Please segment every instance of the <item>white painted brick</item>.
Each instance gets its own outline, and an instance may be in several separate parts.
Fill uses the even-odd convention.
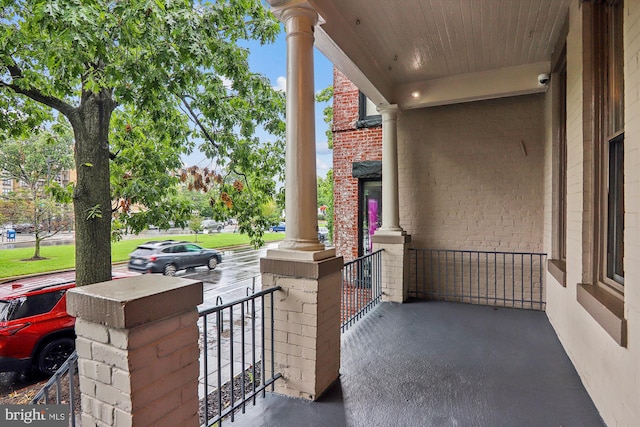
[[[91,360],[93,358],[92,354],[91,345],[91,341],[88,339],[80,337],[77,337],[75,342],[76,346],[76,351],[79,357],[79,358],[83,358]]]
[[[175,351],[179,351],[183,346],[197,342],[199,333],[198,328],[194,322],[190,327],[184,328],[171,335],[165,337],[156,344],[156,352],[158,357],[165,357]]]
[[[303,336],[290,334],[288,337],[288,343],[294,345],[304,347],[304,348],[315,349],[317,344],[317,340],[313,338],[305,337]]]
[[[111,384],[111,367],[103,363],[90,360],[81,359],[79,362],[79,372],[89,378],[106,384]]]
[[[131,410],[131,399],[130,395],[112,386],[100,383],[96,383],[96,398],[102,402],[109,405],[117,407],[125,411]]]
[[[136,390],[133,395],[133,409],[135,414],[147,413],[150,408],[156,408],[155,410],[166,414],[173,408],[177,407],[180,403],[180,396],[182,388],[190,385],[197,389],[197,381],[199,370],[199,365],[195,363],[179,371],[168,375],[164,378],[142,389]]]
[[[120,349],[127,349],[129,346],[129,332],[130,331],[126,330],[108,329],[109,337],[109,343],[113,346]]]
[[[107,344],[92,342],[91,347],[92,355],[94,360],[126,370],[128,369],[127,352],[123,350],[113,347]]]
[[[85,394],[89,397],[95,397],[96,395],[96,381],[84,376],[80,376],[79,380],[80,384],[80,388],[83,394]]]
[[[98,426],[97,421],[92,415],[86,412],[83,412],[81,416],[81,425],[84,427],[96,427]]]
[[[109,343],[109,335],[106,327],[98,324],[89,322],[79,318],[76,319],[75,330],[77,336],[85,338],[102,343]]]
[[[114,427],[132,427],[133,425],[132,417],[130,413],[123,411],[118,408],[115,408],[114,413],[114,420],[115,422]]]
[[[131,376],[130,372],[115,368],[114,368],[112,372],[112,381],[111,385],[115,388],[125,393],[130,394],[132,390],[131,389]]]
[[[317,325],[317,318],[315,315],[300,313],[293,313],[289,312],[289,321],[300,325],[313,326]]]

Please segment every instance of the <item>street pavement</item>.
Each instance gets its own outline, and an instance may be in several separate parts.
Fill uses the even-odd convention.
[[[261,331],[260,300],[257,300],[255,317],[250,317],[249,311],[243,316],[238,305],[226,310],[223,320],[225,327],[219,341],[216,338],[216,324],[215,315],[210,321],[208,331],[205,335],[202,318],[199,322],[201,333],[201,343],[208,335],[207,350],[201,359],[201,372],[199,378],[199,393],[202,398],[206,389],[210,392],[217,386],[218,373],[217,352],[215,347],[219,346],[221,351],[220,369],[220,377],[224,383],[229,380],[233,373],[239,373],[261,353],[260,339],[254,349],[239,342],[243,329],[246,336],[250,338],[254,319],[255,319],[257,331]],[[254,291],[261,290],[261,279],[259,269],[259,259],[265,255],[267,247],[273,247],[278,243],[271,243],[266,247],[258,250],[246,248],[222,251],[223,261],[215,270],[209,270],[205,267],[178,272],[176,276],[203,281],[203,308],[224,304],[243,298]],[[26,375],[19,373],[0,373],[0,396],[42,380],[39,376]],[[14,242],[3,242],[3,248],[14,245],[27,246],[35,244],[35,236],[27,234],[19,234]],[[66,244],[73,243],[73,232],[52,237],[52,240],[58,244]],[[150,230],[142,235],[149,237],[157,237],[160,233],[156,230]],[[114,270],[126,270],[126,264],[114,266]],[[208,359],[208,371],[205,376],[204,367],[204,358]],[[234,312],[235,318],[232,323],[230,309]],[[245,364],[242,363],[242,354],[246,355]],[[228,335],[231,329],[235,331],[236,335]]]

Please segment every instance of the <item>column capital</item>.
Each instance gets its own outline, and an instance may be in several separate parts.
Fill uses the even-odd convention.
[[[398,113],[401,111],[398,105],[399,104],[384,104],[386,105],[381,105],[376,108],[379,113],[384,116],[397,117]]]
[[[290,1],[286,1],[272,7],[272,13],[281,21],[286,24],[292,19],[297,18],[308,18],[312,27],[317,23],[319,18],[318,14],[306,0],[292,0]]]

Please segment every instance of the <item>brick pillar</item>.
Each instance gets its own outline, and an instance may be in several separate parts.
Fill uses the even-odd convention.
[[[317,261],[306,261],[287,259],[261,258],[262,281],[263,289],[279,286],[283,288],[275,294],[274,305],[275,332],[273,337],[268,337],[265,343],[266,349],[266,367],[271,365],[271,347],[275,347],[275,372],[282,373],[283,377],[275,382],[276,392],[284,395],[316,401],[338,378],[340,365],[340,316],[341,272],[344,263],[343,258],[334,256]],[[265,312],[270,314],[270,302],[267,298]]]
[[[76,346],[78,355],[83,427],[98,426],[136,427],[152,425],[199,426],[198,409],[199,339],[197,305],[202,303],[202,282],[159,276],[143,275],[71,289],[67,294],[67,310],[76,320]]]
[[[404,232],[398,233],[384,233],[379,230],[372,236],[373,251],[383,249],[382,258],[382,300],[386,302],[397,302],[401,303],[407,300],[410,280],[409,269],[410,263],[408,250],[411,237]]]

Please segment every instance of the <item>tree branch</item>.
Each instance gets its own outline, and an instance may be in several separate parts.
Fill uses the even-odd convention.
[[[251,188],[247,175],[244,173],[240,172],[234,168],[232,168],[232,171],[236,174],[242,177],[244,177],[243,178],[245,182],[245,186],[249,191],[250,194],[253,195],[253,190],[252,192]]]
[[[183,95],[179,97],[187,110],[187,114],[191,117],[192,121],[198,126],[203,133],[206,139],[217,149],[219,148],[219,145],[215,143],[212,136],[197,116],[191,107],[187,100],[187,95]]]
[[[15,92],[26,96],[37,102],[41,103],[58,111],[70,119],[76,109],[60,99],[45,95],[40,91],[34,88],[26,89],[22,88],[14,83],[8,83],[0,80],[0,87],[5,87],[14,91]],[[22,72],[18,66],[14,65],[6,65],[14,82],[23,78]]]

